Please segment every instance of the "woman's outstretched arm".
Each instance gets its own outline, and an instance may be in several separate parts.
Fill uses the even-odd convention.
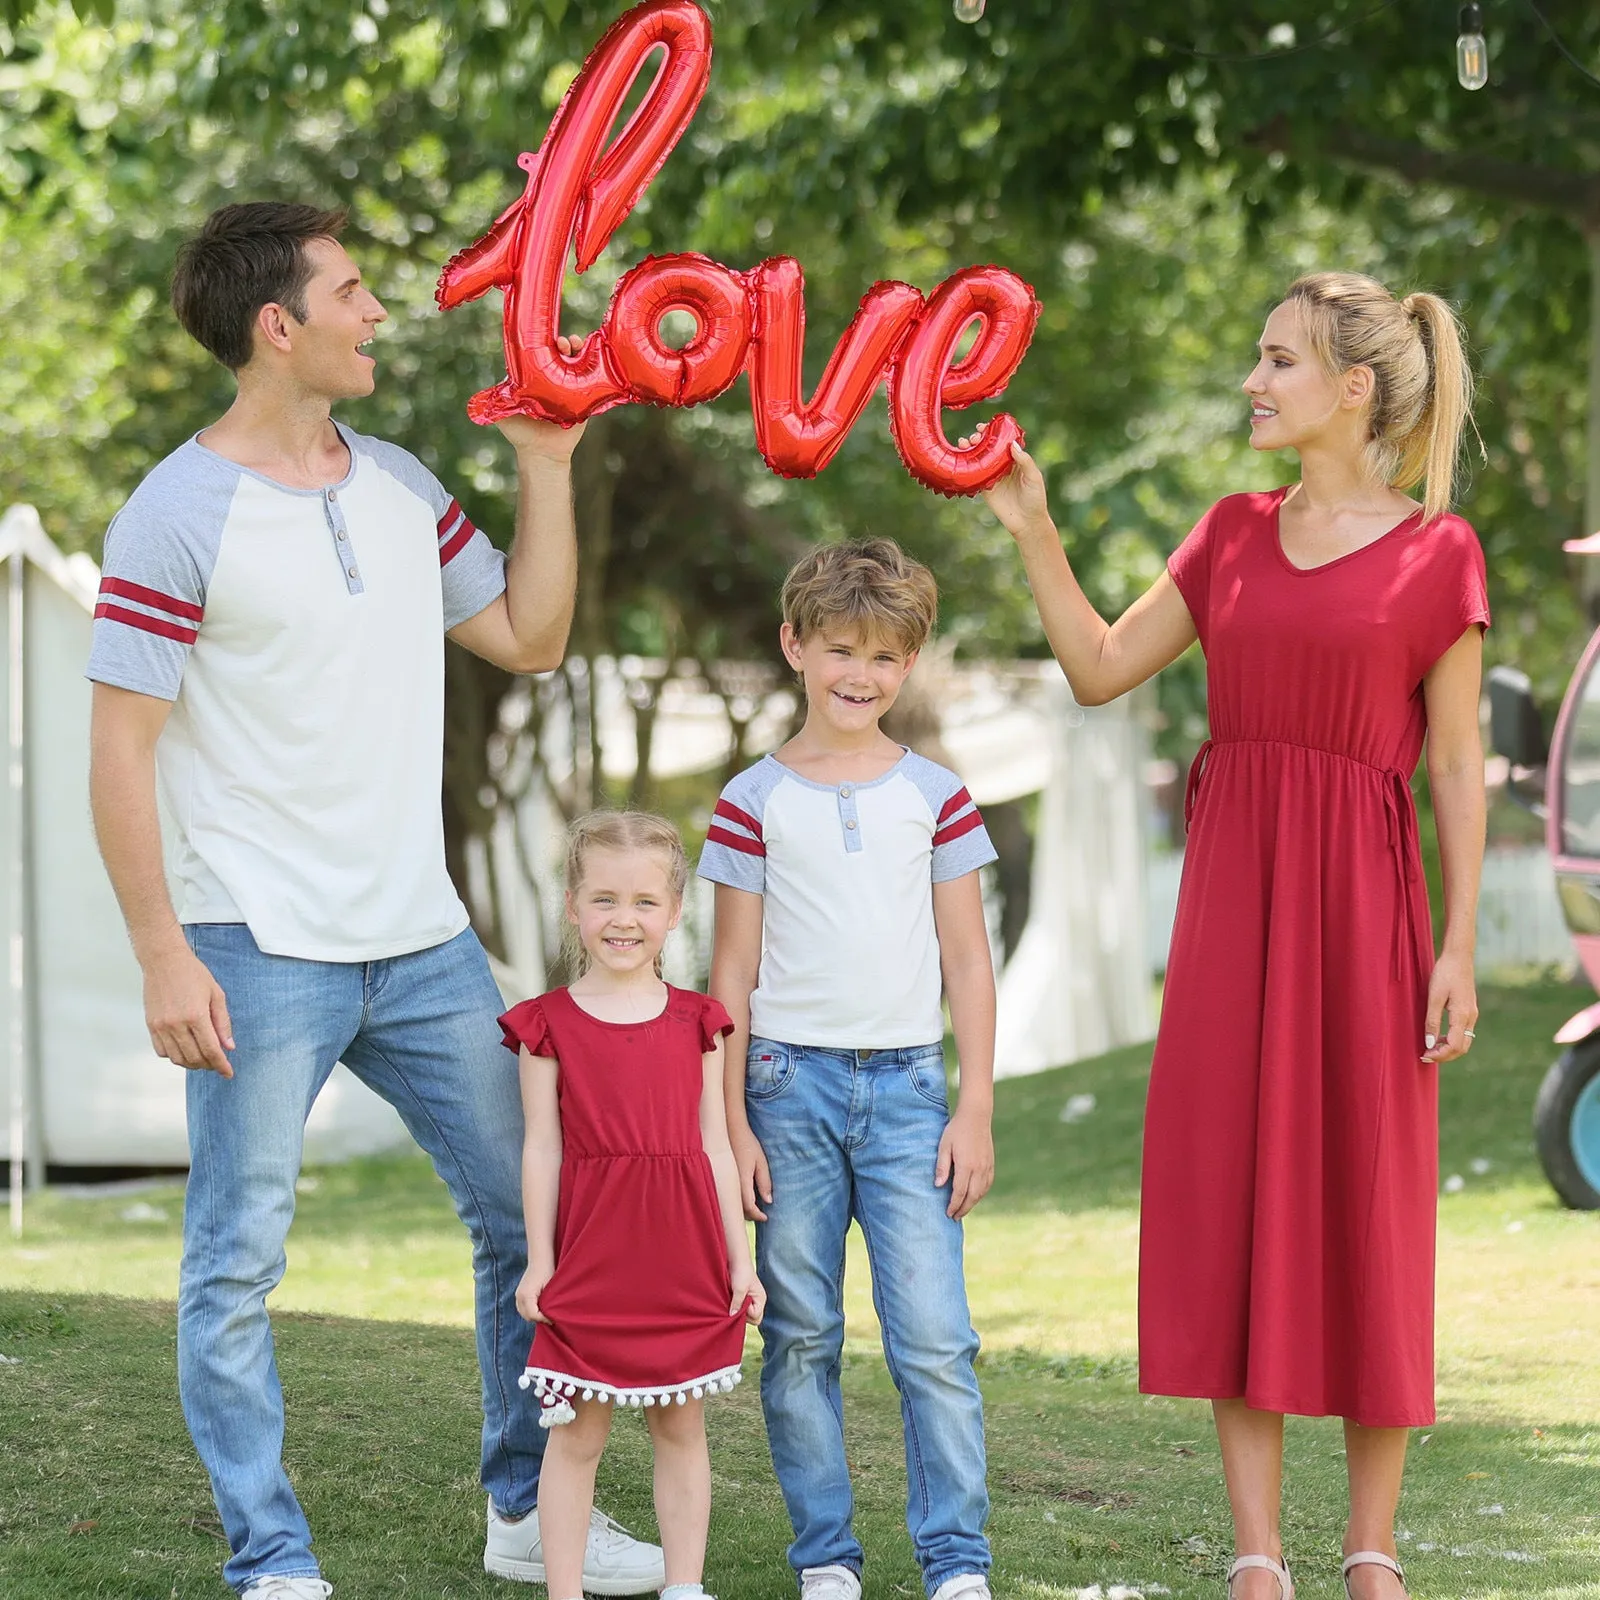
[[[1066,675],[1076,700],[1083,705],[1103,704],[1143,682],[1181,655],[1197,637],[1193,620],[1177,586],[1166,572],[1111,625],[1095,611],[1071,570],[1049,511],[1043,477],[1035,462],[1016,445],[1013,470],[985,495],[986,502],[1017,542],[1050,647]]]

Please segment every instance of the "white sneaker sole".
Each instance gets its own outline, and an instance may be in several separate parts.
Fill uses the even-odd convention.
[[[653,1594],[665,1583],[664,1567],[659,1577],[648,1575],[632,1578],[620,1576],[594,1577],[585,1573],[583,1580],[583,1593],[607,1597],[617,1597]],[[546,1570],[543,1562],[517,1561],[509,1558],[485,1554],[484,1569],[489,1574],[523,1583],[542,1584],[546,1583]]]

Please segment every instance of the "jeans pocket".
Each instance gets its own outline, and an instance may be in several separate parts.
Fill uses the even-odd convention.
[[[912,1087],[918,1095],[943,1111],[948,1111],[948,1096],[946,1072],[942,1047],[932,1047],[909,1058],[904,1064],[904,1069]]]
[[[788,1088],[794,1077],[796,1062],[793,1048],[779,1042],[752,1035],[747,1053],[745,1088],[747,1098],[760,1101],[773,1099]]]

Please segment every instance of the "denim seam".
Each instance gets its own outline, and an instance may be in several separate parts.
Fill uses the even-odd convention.
[[[493,1277],[493,1324],[491,1346],[496,1354],[491,1366],[501,1406],[501,1422],[497,1445],[504,1459],[507,1480],[511,1477],[512,1454],[508,1435],[512,1401],[505,1388],[498,1355],[502,1336],[503,1268],[489,1229],[482,1221],[488,1213],[472,1182],[469,1170],[454,1149],[447,1135],[397,1062],[368,1040],[362,1045],[390,1068],[421,1114],[425,1115],[439,1137],[440,1145],[448,1154],[460,1175],[463,1188],[470,1196],[480,1221],[480,1231]]]
[[[874,1280],[874,1304],[878,1312],[886,1366],[901,1398],[907,1446],[907,1469],[909,1481],[914,1466],[918,1495],[922,1511],[918,1529],[911,1530],[914,1548],[920,1544],[919,1534],[927,1516],[928,1506],[928,1490],[924,1463],[914,1409],[907,1399],[901,1371],[890,1332],[890,1320],[877,1305],[875,1260],[876,1251],[864,1208],[855,1202],[852,1208],[862,1231]],[[920,1565],[923,1551],[915,1549]]]

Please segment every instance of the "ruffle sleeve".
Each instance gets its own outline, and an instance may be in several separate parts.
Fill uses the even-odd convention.
[[[525,1046],[532,1054],[553,1057],[558,1054],[551,1034],[541,998],[533,998],[520,1003],[499,1017],[505,1047],[515,1053]]]
[[[734,1023],[720,1002],[708,996],[699,996],[700,1008],[700,1028],[703,1054],[712,1051],[720,1038],[731,1034],[734,1029]]]

